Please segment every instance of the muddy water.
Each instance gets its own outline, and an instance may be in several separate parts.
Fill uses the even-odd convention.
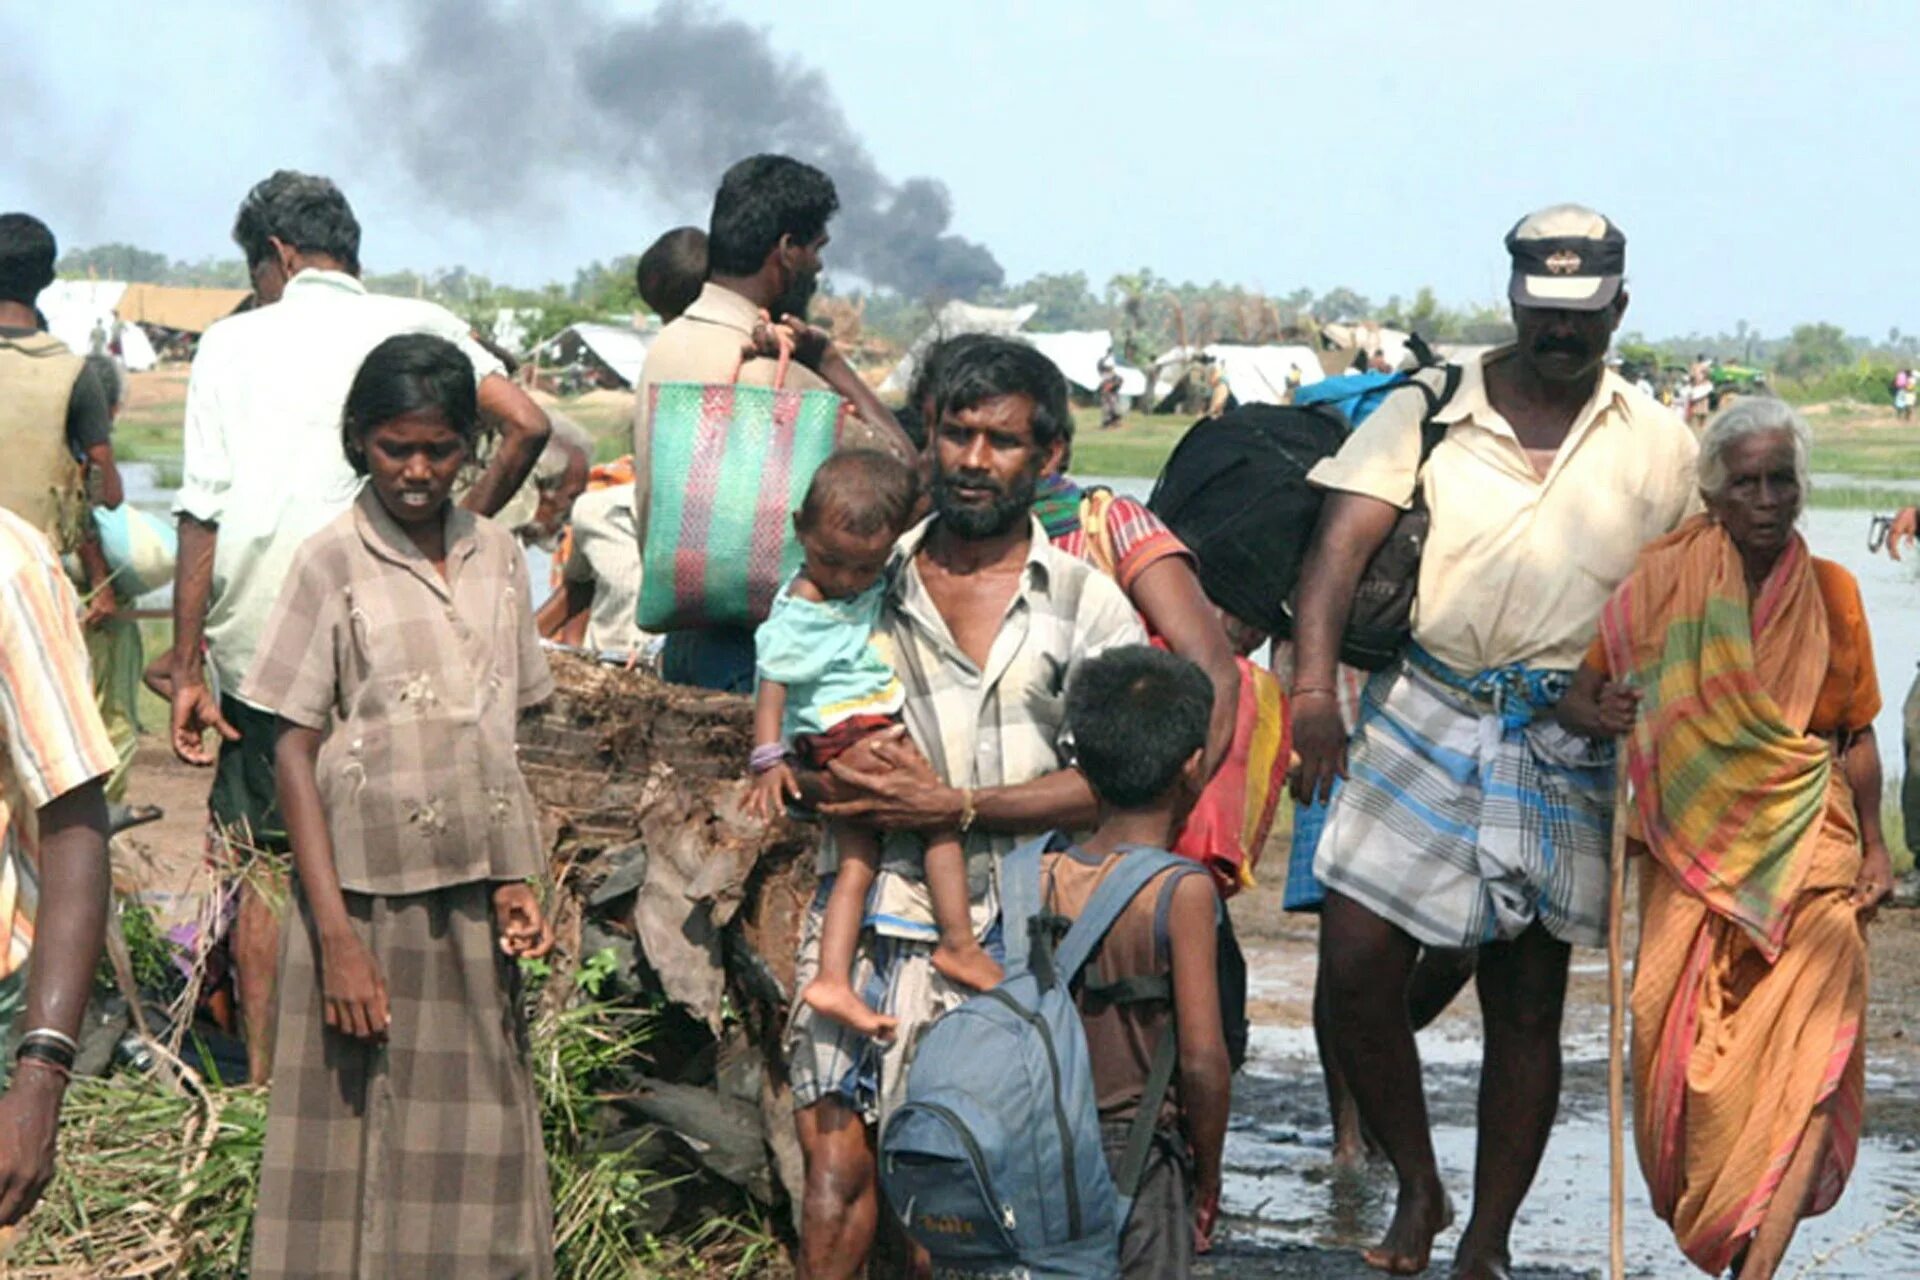
[[[1249,950],[1257,1025],[1248,1065],[1236,1080],[1223,1209],[1229,1227],[1230,1253],[1215,1264],[1218,1276],[1367,1275],[1350,1265],[1354,1251],[1377,1240],[1391,1216],[1393,1179],[1384,1165],[1357,1177],[1329,1175],[1331,1133],[1307,1009],[1313,971],[1311,926]],[[1513,1239],[1518,1275],[1543,1276],[1604,1275],[1608,1229],[1605,965],[1585,951],[1577,956],[1565,1034],[1566,1072],[1560,1116]],[[1804,1225],[1781,1276],[1920,1277],[1920,1108],[1914,1101],[1920,1073],[1906,1055],[1869,1052],[1868,1134],[1847,1192],[1833,1211]],[[1470,1208],[1480,1043],[1477,1010],[1470,991],[1419,1040],[1441,1174],[1458,1208],[1457,1225],[1441,1237],[1432,1274],[1441,1275]],[[1628,1274],[1647,1277],[1696,1276],[1650,1208],[1628,1136]]]

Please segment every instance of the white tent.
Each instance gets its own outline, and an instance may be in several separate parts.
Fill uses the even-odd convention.
[[[1113,346],[1112,337],[1108,330],[1049,333],[1019,333],[1015,336],[1037,349],[1057,366],[1070,383],[1088,392],[1097,392],[1101,379],[1100,362],[1111,354]],[[1121,380],[1120,395],[1130,399],[1146,394],[1146,378],[1143,371],[1115,363]]]
[[[947,302],[937,314],[933,322],[915,341],[880,386],[882,394],[904,395],[910,386],[919,357],[937,341],[961,334],[987,334],[1007,336],[1017,333],[1038,309],[1036,303],[1014,308],[989,308],[955,300]]]
[[[1372,321],[1355,324],[1328,323],[1320,327],[1322,338],[1334,349],[1352,349],[1365,352],[1370,356],[1377,353],[1383,355],[1390,367],[1399,368],[1407,357],[1409,336],[1406,332],[1384,326]]]
[[[909,388],[920,356],[936,341],[962,334],[985,334],[1014,337],[1047,355],[1070,383],[1088,392],[1097,392],[1101,378],[1098,364],[1113,351],[1110,331],[1099,330],[1046,333],[1025,332],[1024,327],[1038,309],[1035,303],[1013,308],[991,308],[952,300],[944,305],[929,328],[923,332],[878,388],[883,394],[904,395]],[[1143,371],[1119,365],[1122,396],[1129,399],[1146,394],[1147,380]]]
[[[1325,377],[1317,355],[1307,346],[1250,346],[1231,344],[1211,344],[1199,351],[1189,347],[1176,347],[1154,361],[1158,386],[1170,388],[1176,385],[1203,353],[1221,365],[1229,390],[1239,403],[1284,404],[1293,372],[1297,372],[1297,385],[1310,385]]]
[[[529,330],[532,325],[537,324],[544,314],[542,309],[536,307],[518,308],[503,307],[497,308],[493,326],[493,341],[500,347],[517,356],[527,353],[529,348]]]
[[[589,322],[582,322],[568,327],[550,339],[543,349],[549,358],[570,361],[578,358],[582,347],[630,388],[638,385],[649,344],[647,336],[631,326]]]
[[[138,372],[152,369],[157,359],[150,341],[138,324],[119,322],[115,312],[128,287],[125,282],[85,280],[56,280],[40,293],[36,303],[48,321],[48,331],[77,354],[89,354],[96,329],[111,341],[118,329],[122,361],[129,370]]]

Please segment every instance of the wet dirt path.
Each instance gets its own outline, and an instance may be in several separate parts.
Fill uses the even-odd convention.
[[[1223,1239],[1202,1274],[1240,1279],[1377,1276],[1358,1261],[1357,1250],[1376,1241],[1391,1215],[1393,1180],[1383,1163],[1360,1177],[1331,1177],[1328,1163],[1331,1135],[1309,1020],[1316,932],[1313,921],[1279,915],[1263,891],[1234,904],[1252,976],[1253,1036],[1248,1065],[1235,1080],[1234,1117],[1228,1140]],[[1873,988],[1869,1019],[1867,1132],[1851,1182],[1836,1209],[1805,1224],[1780,1273],[1781,1277],[1920,1277],[1920,1000],[1920,911],[1887,911],[1872,934]],[[1514,1234],[1516,1276],[1542,1280],[1605,1275],[1607,1229],[1606,974],[1603,952],[1576,952],[1565,1026],[1566,1070],[1560,1115],[1542,1167]],[[1441,1171],[1463,1225],[1470,1207],[1480,1044],[1477,1005],[1469,989],[1419,1040]],[[1628,1134],[1628,1273],[1640,1277],[1697,1277],[1649,1206]],[[1459,1224],[1440,1238],[1429,1276],[1444,1277]]]

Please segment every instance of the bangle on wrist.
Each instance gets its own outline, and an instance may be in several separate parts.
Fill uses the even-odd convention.
[[[964,835],[970,831],[977,818],[974,789],[964,786],[961,790],[961,811],[957,827],[959,833]]]
[[[20,1045],[38,1042],[45,1042],[64,1049],[69,1055],[77,1055],[80,1047],[75,1038],[53,1027],[38,1027],[25,1032],[20,1038]]]
[[[780,766],[788,757],[788,753],[783,743],[776,742],[756,745],[750,753],[749,764],[750,772],[756,775],[762,775]]]
[[[1305,696],[1318,695],[1332,697],[1337,697],[1337,692],[1333,687],[1315,686],[1303,686],[1292,689],[1292,696],[1297,699]]]

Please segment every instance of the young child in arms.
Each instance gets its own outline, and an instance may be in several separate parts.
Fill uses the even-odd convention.
[[[896,726],[905,695],[876,631],[887,591],[882,576],[894,543],[910,522],[916,498],[916,478],[905,464],[877,450],[849,450],[832,455],[815,474],[794,524],[805,558],[802,567],[775,599],[770,616],[756,631],[757,688],[750,810],[765,818],[800,794],[790,760],[821,769],[864,737]],[[879,837],[873,829],[837,822],[831,828],[841,857],[824,916],[818,975],[800,994],[816,1010],[876,1039],[891,1038],[897,1021],[872,1009],[850,985],[853,955],[878,863]],[[940,938],[931,963],[956,983],[984,990],[1000,981],[1001,969],[973,935],[963,849],[957,832],[937,832],[928,838],[923,869]]]

